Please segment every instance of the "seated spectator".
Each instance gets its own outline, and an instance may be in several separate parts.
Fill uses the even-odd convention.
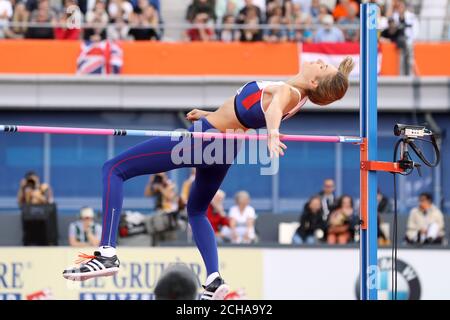
[[[96,0],[95,5],[93,10],[86,13],[86,26],[83,37],[85,41],[93,41],[95,42],[107,39],[106,38],[106,29],[109,19],[105,6],[105,2],[102,0]]]
[[[216,0],[215,7],[215,14],[216,18],[219,22],[221,21],[223,22],[225,17],[230,15],[234,17],[237,17],[240,9],[244,6],[244,0]]]
[[[231,238],[233,243],[251,243],[255,241],[256,235],[254,226],[256,217],[256,214],[254,208],[250,206],[250,197],[247,191],[240,191],[235,195],[235,199],[236,205],[232,206],[229,211],[230,226],[231,232]]]
[[[423,193],[419,195],[419,206],[411,210],[408,219],[407,226],[406,239],[408,243],[417,244],[437,244],[442,243],[445,233],[444,218],[442,212],[433,204],[432,195],[428,193]]]
[[[357,10],[352,6],[350,6],[347,11],[347,15],[339,20],[338,23],[339,26],[343,27],[343,31],[344,35],[346,41],[351,42],[358,42],[359,40],[359,19],[357,16]]]
[[[130,22],[129,25],[130,28],[128,34],[134,38],[134,40],[160,40],[159,27],[159,17],[155,8],[151,5],[146,5],[148,6],[140,7],[136,12],[129,15]]]
[[[125,0],[110,0],[107,11],[108,11],[108,15],[111,21],[113,22],[119,17],[126,21],[128,20],[128,16],[133,12],[133,7],[131,3],[129,1]]]
[[[80,10],[77,4],[77,0],[65,0],[63,10],[59,14],[58,25],[54,28],[55,39],[62,40],[79,40],[81,32],[80,27],[83,18]]]
[[[327,5],[323,4],[322,3],[319,7],[319,12],[317,16],[313,18],[313,22],[316,23],[323,23],[323,20],[326,16],[331,15],[331,11]]]
[[[335,183],[333,179],[325,179],[323,183],[322,191],[319,192],[319,196],[321,197],[323,214],[323,217],[326,222],[327,219],[329,214],[334,207],[336,202],[335,197]]]
[[[45,183],[41,183],[38,175],[35,172],[31,171],[26,173],[24,177],[20,182],[20,187],[18,191],[17,198],[18,204],[21,209],[25,205],[33,205],[50,204],[54,202],[52,189],[49,185]]]
[[[26,33],[29,17],[29,11],[26,10],[26,5],[22,2],[16,2],[14,8],[14,12],[11,21],[13,25],[11,28],[5,30],[7,37],[15,39],[24,38]]]
[[[80,211],[80,219],[74,222],[69,225],[69,245],[73,247],[96,247],[99,245],[101,237],[102,229],[101,225],[94,221],[95,216],[93,208],[87,207],[83,207]]]
[[[286,12],[285,19],[289,29],[288,33],[288,37],[290,41],[304,42],[312,42],[312,38],[313,34],[311,28],[311,16],[307,12],[303,11],[300,5],[296,3],[292,3],[292,5],[287,5],[291,2],[287,2],[285,8],[286,6]]]
[[[357,2],[353,0],[339,0],[339,2],[335,7],[333,11],[333,16],[336,21],[338,21],[348,16],[350,10],[353,8],[355,12],[355,15],[358,15],[359,11],[359,6]]]
[[[230,42],[239,41],[241,36],[241,31],[235,28],[236,21],[234,16],[230,14],[223,16],[223,20],[219,31],[218,32],[218,39],[223,42]]]
[[[129,31],[130,30],[129,25],[130,17],[135,13],[131,12],[129,14],[125,14],[125,11],[120,7],[118,7],[115,17],[110,19],[110,23],[107,28],[107,38],[111,40],[119,40],[128,39]]]
[[[207,15],[209,21],[209,19],[216,20],[216,18],[214,6],[214,0],[193,0],[193,2],[188,6],[186,14],[186,20],[192,23],[194,23],[194,21],[197,15],[202,13]]]
[[[351,197],[343,195],[345,196],[340,197],[337,203],[336,207],[330,214],[328,218],[327,239],[327,244],[347,244],[352,240],[354,233],[355,218],[354,214],[353,201]]]
[[[190,41],[200,41],[205,42],[209,41],[214,40],[214,33],[213,29],[209,25],[209,18],[208,14],[204,13],[198,13],[195,17],[193,21],[193,27],[186,31],[185,38]]]
[[[343,32],[339,28],[334,25],[334,20],[332,16],[330,15],[326,15],[328,16],[323,17],[322,22],[324,25],[320,27],[317,31],[315,38],[315,42],[344,42],[345,38]]]
[[[319,20],[320,8],[321,5],[320,0],[313,0],[311,1],[311,5],[309,11],[309,12],[314,22]]]
[[[391,211],[391,207],[389,201],[389,199],[379,190],[378,189],[377,196],[377,210],[379,214],[383,214],[390,213]]]
[[[9,24],[9,20],[12,18],[13,14],[13,7],[10,1],[11,0],[0,0],[0,39],[5,38],[8,36]]]
[[[255,5],[253,0],[245,0],[245,4],[243,8],[239,11],[238,17],[237,19],[238,23],[245,23],[249,20],[248,17],[250,10],[251,12],[251,18],[249,19],[253,19],[257,18],[258,22],[258,24],[262,22],[262,11],[260,7],[256,5]]]
[[[298,244],[304,244],[302,243],[312,244],[316,243],[318,240],[322,240],[324,237],[326,229],[326,224],[323,219],[323,215],[321,197],[317,195],[309,199],[309,201],[305,204],[303,212],[300,217],[299,221],[300,225],[293,237],[293,243]]]
[[[37,39],[54,39],[54,33],[53,26],[56,22],[56,17],[55,13],[51,8],[48,0],[41,0],[38,4],[38,8],[31,13],[30,22],[32,24],[46,24],[46,26],[32,26],[28,28],[26,34],[26,38]]]
[[[243,24],[244,22],[244,27],[241,31],[241,41],[247,42],[262,41],[262,33],[259,26],[261,21],[258,15],[257,7],[253,6],[248,8],[244,17]]]
[[[268,23],[269,25],[269,29],[265,29],[263,33],[263,40],[267,42],[284,42],[288,40],[286,26],[282,24],[282,17],[281,13],[282,13],[281,7],[279,7],[273,11],[274,13],[269,19]]]
[[[211,224],[215,233],[218,242],[230,241],[231,234],[229,218],[226,215],[223,203],[226,195],[225,192],[219,189],[212,200],[207,210],[207,217]]]

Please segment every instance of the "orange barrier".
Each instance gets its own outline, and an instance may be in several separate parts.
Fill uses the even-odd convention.
[[[124,53],[124,61],[123,74],[134,75],[284,75],[296,74],[299,67],[298,46],[294,43],[277,44],[261,43],[176,43],[152,42],[121,42]],[[73,74],[76,70],[76,60],[80,50],[80,41],[24,40],[2,40],[0,44],[0,73],[23,73],[38,74],[42,73],[67,74]],[[444,58],[450,56],[450,43],[418,43],[415,47],[416,64],[420,75],[450,75],[450,64],[444,62]],[[399,71],[399,53],[393,44],[382,43],[381,48],[383,55],[381,70],[381,75],[397,75]]]
[[[417,74],[421,76],[428,76],[445,75],[450,76],[450,65],[449,61],[450,53],[450,42],[445,42],[441,43],[416,43],[414,47],[415,62],[415,66]]]

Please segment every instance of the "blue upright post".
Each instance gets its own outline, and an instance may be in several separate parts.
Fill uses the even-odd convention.
[[[377,160],[377,57],[378,53],[377,44],[377,19],[378,8],[376,4],[371,4],[366,3],[361,4],[360,17],[360,104],[360,135],[365,141],[361,147],[361,159],[366,161]],[[377,226],[377,175],[375,171],[361,171],[361,216],[362,222],[360,236],[360,295],[363,300],[377,300]]]

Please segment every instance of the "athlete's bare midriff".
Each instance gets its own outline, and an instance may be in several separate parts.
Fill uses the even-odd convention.
[[[241,124],[236,116],[234,108],[234,96],[226,100],[218,109],[211,113],[206,116],[206,118],[210,124],[220,131],[224,133],[227,129],[230,130],[238,130],[236,129],[246,130],[246,128]]]

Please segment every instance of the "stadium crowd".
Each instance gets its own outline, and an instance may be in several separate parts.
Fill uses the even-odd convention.
[[[298,218],[298,226],[292,237],[292,244],[312,244],[325,243],[331,245],[359,242],[359,214],[353,198],[348,195],[336,196],[334,179],[325,179],[321,190],[309,198]],[[187,226],[187,217],[185,209],[191,186],[195,178],[195,168],[184,182],[179,193],[176,184],[164,173],[151,175],[145,187],[144,196],[154,198],[153,213],[150,218],[157,221],[150,223],[151,227],[144,222],[145,216],[138,212],[123,211],[119,231],[120,235],[125,238],[138,234],[155,232],[158,236],[157,242],[177,239],[176,231]],[[255,224],[257,217],[256,211],[251,205],[251,198],[249,192],[242,190],[234,195],[234,204],[226,211],[224,203],[226,193],[220,189],[211,202],[207,210],[207,215],[219,243],[250,244],[258,242],[259,232]],[[433,202],[432,194],[423,193],[418,196],[418,205],[410,211],[405,235],[401,235],[404,243],[415,245],[436,244],[445,244],[445,226],[443,213]],[[102,226],[94,221],[96,217],[93,209],[89,207],[82,207],[77,221],[70,224],[68,232],[69,245],[78,247],[98,245]],[[48,184],[40,183],[40,179],[36,173],[29,171],[21,181],[17,197],[18,204],[21,209],[26,205],[46,205],[54,202],[52,190]],[[378,190],[378,237],[380,246],[390,244],[390,233],[382,228],[384,217],[393,211],[390,199]]]
[[[324,0],[193,0],[186,10],[185,22],[188,26],[183,34],[186,41],[258,41],[279,42],[288,41],[311,42],[359,42],[359,1],[351,0],[328,1]],[[65,39],[81,39],[93,41],[108,39],[161,40],[163,36],[164,26],[159,0],[0,0],[0,38]],[[385,30],[383,38],[390,41],[399,42],[398,38],[405,37],[412,40],[417,28],[417,19],[404,0],[372,0],[380,5],[381,11],[379,22],[380,28]]]

